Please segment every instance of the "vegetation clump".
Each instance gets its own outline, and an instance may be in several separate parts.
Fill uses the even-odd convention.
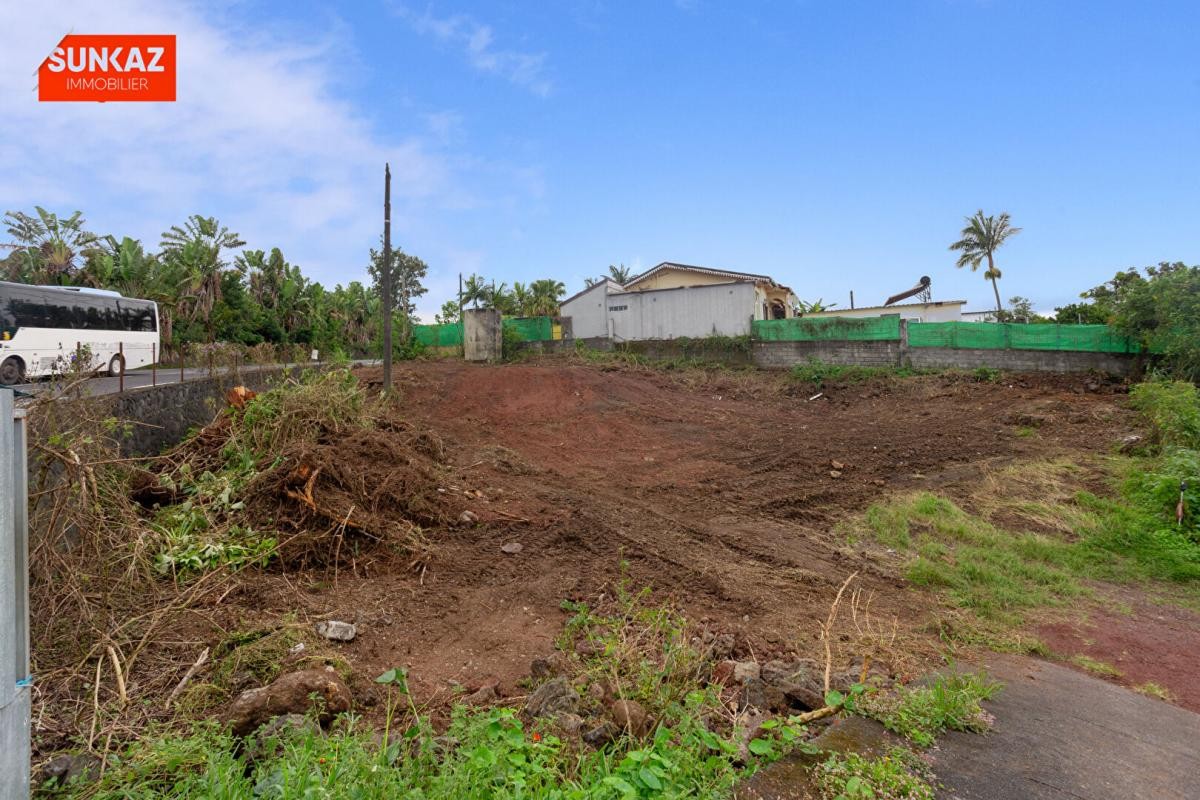
[[[878,758],[856,753],[836,754],[830,756],[816,768],[815,781],[822,800],[932,800],[935,796],[931,772],[926,764],[910,751],[903,748],[896,748]]]
[[[1002,685],[989,679],[985,673],[955,673],[936,677],[926,685],[895,688],[891,691],[868,694],[857,703],[856,711],[864,716],[878,720],[889,730],[902,736],[920,747],[929,747],[942,732],[949,730],[983,733],[990,729],[992,720],[989,714],[980,706],[980,701],[991,699],[1000,691]]]

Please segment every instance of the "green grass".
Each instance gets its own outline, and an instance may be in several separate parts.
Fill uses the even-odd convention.
[[[883,367],[851,366],[828,364],[816,361],[794,366],[789,373],[791,378],[796,381],[810,384],[819,389],[829,384],[843,383],[851,384],[883,379],[888,380],[934,373],[938,370],[918,369],[907,367]]]
[[[980,706],[980,701],[990,699],[1001,690],[1001,684],[990,680],[986,674],[982,673],[955,673],[938,677],[925,686],[900,687],[890,691],[867,695],[857,703],[855,710],[861,714],[878,720],[889,730],[922,747],[928,747],[946,730],[984,732],[990,728],[990,718]]]
[[[1153,682],[1147,682],[1134,687],[1135,690],[1148,696],[1154,697],[1169,702],[1174,698],[1170,691],[1158,684]]]
[[[982,618],[1015,622],[1015,613],[1027,608],[1056,604],[1088,593],[1070,566],[1078,561],[1071,543],[1041,534],[1007,532],[974,515],[968,514],[950,501],[926,492],[870,507],[865,520],[874,538],[883,545],[912,554],[905,571],[910,582],[944,592],[955,605],[972,610]]]
[[[1071,662],[1089,672],[1102,677],[1115,678],[1121,677],[1122,673],[1116,668],[1109,664],[1089,657],[1085,655],[1080,654],[1071,658]]]
[[[1161,579],[1200,591],[1200,547],[1162,523],[1152,507],[1133,505],[1083,492],[1056,498],[1047,482],[1045,499],[1040,502],[989,495],[988,502],[1020,519],[1052,530],[1045,533],[1001,528],[979,515],[968,513],[949,500],[926,492],[870,506],[863,519],[872,538],[884,546],[910,554],[904,574],[912,582],[944,593],[952,604],[972,611],[982,618],[1009,623],[1021,622],[1023,610],[1062,604],[1093,595],[1087,581],[1131,582]],[[1050,482],[1043,464],[1028,467]]]

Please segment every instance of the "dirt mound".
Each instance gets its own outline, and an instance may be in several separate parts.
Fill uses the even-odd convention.
[[[277,562],[292,570],[335,563],[343,556],[382,544],[414,553],[419,561],[425,548],[424,528],[449,525],[463,510],[461,498],[444,490],[445,448],[439,436],[404,421],[392,406],[378,398],[369,400],[370,408],[359,409],[359,424],[319,412],[320,392],[303,385],[297,392],[312,395],[305,425],[288,424],[291,416],[281,404],[297,402],[291,395],[265,396],[257,404],[253,393],[230,392],[229,404],[214,421],[168,453],[157,465],[158,473],[135,473],[130,495],[144,505],[210,501],[222,523],[275,533],[277,544],[274,551]],[[214,498],[205,496],[205,475],[227,478],[225,490]]]

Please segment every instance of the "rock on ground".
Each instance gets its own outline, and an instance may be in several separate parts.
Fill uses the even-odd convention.
[[[317,622],[314,627],[317,634],[327,639],[334,641],[348,642],[353,640],[356,637],[357,631],[355,624],[341,621],[331,620]]]
[[[234,735],[245,736],[275,717],[290,714],[306,714],[315,703],[309,696],[316,695],[316,703],[320,709],[319,720],[324,725],[336,715],[349,710],[351,705],[351,695],[347,686],[332,668],[303,670],[283,675],[267,686],[248,690],[238,696],[223,717],[231,725]]]
[[[525,711],[531,718],[535,718],[558,715],[564,713],[577,713],[580,701],[578,695],[565,677],[558,677],[544,683],[531,694],[526,702]]]
[[[645,709],[637,701],[619,699],[610,704],[609,712],[613,721],[620,729],[629,731],[636,736],[646,736],[652,728],[652,721]]]

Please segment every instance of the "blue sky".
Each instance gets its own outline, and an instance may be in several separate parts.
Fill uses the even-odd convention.
[[[399,0],[173,3],[162,0],[0,5],[8,46],[0,54],[0,194],[2,209],[84,210],[92,228],[157,241],[159,232],[194,212],[217,215],[256,247],[276,247],[328,285],[364,277],[365,253],[380,233],[381,163],[391,160],[395,177],[394,238],[431,265],[425,317],[453,293],[459,270],[509,282],[557,276],[573,291],[612,262],[641,268],[669,260],[772,274],[809,300],[874,303],[930,274],[935,297],[987,307],[991,291],[980,275],[957,271],[947,246],[973,210],[1008,211],[1024,231],[1001,252],[1002,295],[1025,295],[1047,310],[1125,268],[1169,259],[1200,263],[1200,60],[1194,55],[1200,12],[1195,3],[928,0],[730,3],[710,1],[406,2]],[[37,104],[32,73],[45,52],[68,32],[176,33],[179,38],[179,102],[172,104]]]

